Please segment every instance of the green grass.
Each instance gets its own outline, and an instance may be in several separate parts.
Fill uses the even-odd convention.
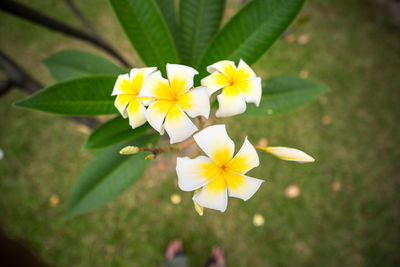
[[[374,6],[365,5],[364,1],[308,1],[301,15],[311,15],[311,21],[295,32],[296,36],[307,33],[311,39],[305,46],[278,41],[255,66],[257,72],[265,78],[279,74],[297,74],[305,68],[311,77],[331,87],[331,92],[312,104],[290,113],[262,118],[240,117],[225,120],[229,132],[239,147],[247,134],[253,144],[265,136],[271,145],[284,145],[302,149],[316,158],[316,163],[306,165],[280,161],[266,154],[260,154],[261,166],[250,172],[252,176],[268,180],[248,203],[230,198],[227,211],[223,213],[207,210],[202,218],[194,212],[190,193],[179,191],[170,154],[159,158],[170,163],[166,171],[160,173],[153,167],[133,186],[113,202],[91,213],[68,220],[63,219],[69,194],[77,177],[93,156],[81,149],[88,135],[79,132],[76,124],[52,115],[13,108],[11,103],[25,96],[16,90],[0,99],[0,148],[5,151],[5,157],[0,162],[0,225],[10,236],[25,239],[42,258],[55,266],[156,266],[163,261],[165,247],[169,241],[177,237],[182,239],[193,266],[202,266],[212,246],[219,245],[227,249],[229,266],[399,266],[398,245],[400,241],[399,178],[398,174],[400,118],[399,91],[400,37],[398,28],[388,26],[375,13]],[[70,47],[94,51],[91,47],[1,13],[0,31],[3,49],[10,54],[32,74],[49,85],[52,80],[39,60],[53,52]],[[108,2],[93,0],[83,9],[132,62],[139,62],[117,23]],[[25,1],[50,13],[61,15],[75,25],[79,25],[63,6],[62,1]],[[293,199],[286,198],[284,193],[287,185],[297,184],[301,190],[300,197]],[[266,219],[265,225],[257,228],[251,223],[254,213],[261,213]],[[171,193],[179,193],[182,197],[181,205],[174,206],[169,200]],[[54,208],[48,204],[51,194],[60,195],[60,204]],[[335,193],[331,188],[334,182],[341,182],[341,190]],[[327,125],[321,124],[324,116],[330,116],[333,121]]]

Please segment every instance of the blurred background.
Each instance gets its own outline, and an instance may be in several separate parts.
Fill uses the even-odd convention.
[[[228,130],[238,147],[247,135],[253,144],[281,145],[298,148],[317,158],[314,164],[300,164],[278,160],[269,155],[259,153],[261,166],[253,170],[249,175],[266,180],[256,195],[247,202],[231,198],[226,213],[209,210],[201,217],[193,210],[192,193],[179,191],[175,169],[174,154],[160,156],[137,183],[111,203],[90,213],[67,220],[63,218],[69,195],[79,174],[93,156],[82,148],[90,132],[87,127],[57,116],[12,107],[12,103],[28,95],[17,87],[0,97],[0,227],[6,237],[19,240],[43,261],[53,266],[157,266],[163,262],[165,246],[174,238],[181,238],[193,266],[202,266],[214,244],[227,250],[229,266],[400,266],[400,223],[400,177],[399,172],[400,142],[400,2],[396,0],[308,0],[298,18],[310,18],[279,41],[253,66],[260,77],[267,78],[281,73],[313,78],[332,89],[310,105],[289,113],[264,117],[237,116],[226,120]],[[0,47],[31,75],[46,86],[54,82],[41,62],[48,55],[67,48],[74,48],[108,55],[88,44],[48,30],[0,11]],[[104,0],[75,1],[79,8],[104,36],[136,66],[143,66],[120,27],[108,1]],[[79,28],[84,27],[61,0],[18,0],[27,5]],[[226,22],[237,11],[243,1],[229,0],[224,16]],[[257,213],[264,218],[264,225],[252,220]],[[6,75],[0,70],[0,79]]]

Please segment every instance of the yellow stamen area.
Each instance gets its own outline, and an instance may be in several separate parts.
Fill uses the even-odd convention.
[[[236,69],[233,64],[232,64],[229,62],[220,62],[222,69],[222,71],[230,81],[233,81],[236,75]]]
[[[223,88],[223,92],[226,94],[224,95],[228,97],[231,96],[235,96],[239,94],[240,94],[240,92],[236,86],[227,86]]]
[[[239,156],[238,155],[230,161],[226,166],[229,169],[235,172],[240,173],[244,173],[244,172],[252,167],[252,162],[248,159],[250,159],[250,156],[245,155]]]
[[[218,195],[222,192],[220,191],[226,190],[227,185],[224,177],[223,172],[221,172],[213,179],[207,184],[207,189],[206,194],[209,195]]]
[[[154,111],[155,112],[161,114],[166,114],[170,107],[173,103],[172,101],[166,100],[157,100],[156,102],[151,105],[153,106],[151,106]]]
[[[221,167],[220,167],[216,164],[213,162],[207,162],[209,163],[204,163],[200,165],[198,170],[195,170],[203,177],[207,177],[208,179],[209,180],[213,179],[215,176],[221,172]]]
[[[141,104],[137,99],[135,96],[135,99],[131,100],[129,103],[128,109],[128,113],[131,114],[135,112],[138,112],[140,110]]]
[[[183,109],[189,109],[193,107],[193,105],[192,104],[194,99],[193,98],[189,92],[186,92],[184,93],[178,97],[177,102],[178,105]]]
[[[185,92],[187,83],[186,79],[179,79],[178,77],[174,77],[170,82],[170,86],[172,94],[172,96],[174,99],[178,99],[178,98],[181,94]]]
[[[171,101],[172,104],[168,110],[166,117],[170,120],[179,120],[182,116],[182,112],[177,103],[173,101]]]
[[[238,88],[241,92],[245,94],[250,92],[251,86],[251,81],[247,80],[242,80],[240,81],[235,84],[236,88]]]
[[[121,82],[120,86],[120,90],[125,94],[131,94],[135,96],[137,96],[138,95],[143,83],[144,78],[144,74],[143,72],[139,72],[132,78],[134,79],[130,80],[125,79]]]
[[[227,84],[230,84],[231,82],[224,74],[220,73],[216,73],[214,76],[215,82],[218,86],[223,86]]]
[[[225,180],[229,188],[234,191],[239,191],[243,190],[244,181],[244,177],[241,175],[233,172],[229,169],[225,169],[224,174]]]
[[[224,74],[226,79],[229,81],[230,86],[234,86],[239,83],[251,77],[251,73],[249,72],[244,68],[240,68],[236,69],[232,64],[228,63],[223,63],[222,68]]]
[[[115,102],[115,106],[119,108],[124,106],[135,98],[135,95],[129,94],[122,94],[117,96]]]
[[[243,162],[248,161],[245,159],[241,159],[241,158],[237,161],[231,161],[231,156],[228,149],[219,149],[216,154],[222,162],[226,163],[219,165],[213,162],[207,163],[200,165],[198,170],[203,177],[207,177],[210,181],[207,185],[207,193],[212,194],[218,194],[225,190],[227,186],[232,190],[237,191],[243,190],[244,182],[244,178],[240,173],[236,173],[238,169],[243,168]]]
[[[167,81],[165,80],[158,80],[156,83],[154,91],[155,97],[162,99],[169,100],[173,100],[175,96]]]
[[[220,167],[222,167],[226,164],[231,161],[232,157],[230,149],[228,145],[223,145],[225,146],[220,147],[213,153],[212,158]]]

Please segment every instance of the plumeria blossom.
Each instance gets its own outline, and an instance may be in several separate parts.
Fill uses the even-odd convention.
[[[163,134],[165,129],[169,135],[171,144],[183,141],[192,135],[197,129],[196,125],[190,120],[188,116],[192,117],[203,116],[208,119],[210,109],[209,96],[205,87],[201,87],[193,88],[193,81],[194,75],[199,74],[196,70],[187,66],[175,64],[167,64],[166,68],[168,79],[162,77],[160,71],[155,72],[149,76],[140,92],[139,96],[153,98],[154,100],[149,106],[145,114],[147,120],[154,129]]]
[[[207,87],[210,96],[218,90],[222,88],[222,93],[217,96],[219,104],[219,108],[216,113],[216,117],[227,117],[243,113],[246,109],[246,102],[255,103],[258,107],[260,102],[262,93],[261,84],[261,78],[257,77],[253,70],[242,60],[240,60],[237,69],[233,61],[224,60],[213,64],[207,67],[207,71],[212,74],[201,80],[201,84]]]
[[[139,92],[141,91],[143,84],[147,77],[152,73],[156,71],[156,67],[151,67],[149,68],[133,68],[129,74],[125,74],[119,75],[115,84],[112,94],[112,96],[117,95],[114,104],[123,117],[124,118],[129,117],[129,122],[133,129],[142,125],[146,122],[145,113],[145,108],[143,102],[145,99],[138,97]]]
[[[193,136],[195,141],[208,156],[199,156],[193,159],[186,157],[178,157],[176,167],[178,178],[178,184],[180,188],[185,191],[192,191],[196,190],[193,199],[199,206],[218,210],[222,212],[226,210],[228,199],[228,195],[232,197],[240,198],[246,201],[256,192],[264,181],[256,178],[249,177],[245,175],[248,171],[259,165],[259,159],[255,149],[247,139],[234,157],[235,145],[226,132],[225,125],[214,125],[206,128]],[[196,206],[196,211],[200,208]]]

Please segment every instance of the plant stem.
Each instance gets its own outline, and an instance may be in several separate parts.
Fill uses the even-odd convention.
[[[86,41],[96,46],[101,48],[107,52],[122,63],[126,67],[130,66],[126,60],[110,45],[104,40],[94,35],[89,34],[76,28],[70,26],[60,21],[46,15],[31,8],[17,2],[10,0],[0,0],[0,9],[17,16],[30,21],[47,28],[53,30],[63,33],[72,37]]]
[[[31,94],[36,92],[43,88],[43,85],[37,81],[27,73],[15,62],[3,52],[0,49],[0,68],[7,74],[8,78],[1,84],[1,88],[0,95],[7,93],[14,85],[25,91]],[[97,119],[84,117],[68,117],[68,118],[85,125],[91,129],[98,127],[100,123]]]

